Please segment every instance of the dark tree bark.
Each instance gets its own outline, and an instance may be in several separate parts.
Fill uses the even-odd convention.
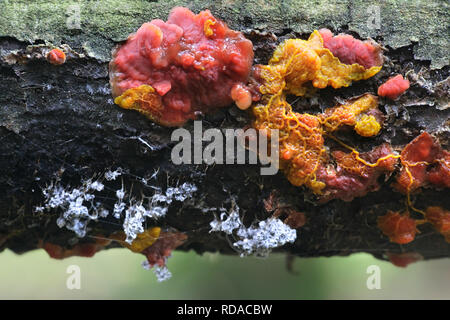
[[[114,0],[86,1],[73,8],[72,1],[36,1],[15,0],[0,2],[0,250],[8,248],[19,254],[35,249],[41,239],[69,248],[74,242],[73,231],[58,228],[55,221],[60,212],[38,213],[33,209],[43,202],[42,189],[60,176],[62,185],[76,187],[84,180],[102,174],[108,169],[120,167],[126,172],[117,180],[108,184],[102,200],[110,209],[115,203],[115,191],[123,185],[136,196],[152,194],[155,190],[140,182],[140,178],[147,178],[151,186],[164,188],[187,182],[194,184],[198,189],[191,201],[171,203],[167,216],[157,224],[165,228],[171,227],[187,234],[188,239],[180,250],[235,252],[220,233],[209,233],[209,224],[215,215],[209,208],[229,207],[234,199],[247,225],[256,219],[263,220],[272,214],[264,209],[264,203],[274,191],[283,203],[306,214],[307,222],[299,231],[297,241],[278,250],[297,256],[322,256],[345,255],[356,252],[368,252],[382,259],[386,252],[418,252],[427,259],[450,256],[450,245],[430,226],[424,226],[414,242],[403,246],[392,243],[376,228],[376,218],[387,211],[401,209],[405,200],[404,195],[392,191],[388,181],[377,191],[349,202],[335,200],[319,205],[308,191],[291,185],[281,172],[274,176],[260,176],[260,165],[174,165],[170,158],[172,145],[171,136],[173,129],[156,125],[137,112],[124,110],[113,104],[109,89],[108,62],[112,48],[145,22],[155,18],[165,19],[172,6],[187,3],[195,12],[206,8],[254,41],[256,63],[266,63],[278,43],[284,39],[294,37],[306,38],[315,28],[327,27],[336,32],[346,32],[362,38],[372,37],[386,47],[384,68],[377,76],[340,90],[325,89],[319,92],[317,103],[308,106],[308,100],[297,101],[293,107],[304,112],[320,112],[321,108],[334,106],[336,101],[369,92],[375,93],[378,86],[392,74],[408,72],[413,85],[398,102],[381,102],[380,108],[389,116],[381,135],[372,139],[353,138],[349,141],[363,151],[385,142],[401,147],[425,130],[437,137],[446,150],[449,144],[449,62],[448,49],[449,7],[444,1],[383,1],[372,1],[373,7],[369,9],[365,1],[349,0],[311,1],[301,0],[279,1],[240,0],[220,1],[172,1]],[[203,128],[242,128],[250,123],[250,115],[231,106],[204,117]],[[413,198],[422,209],[433,204],[450,208],[448,190],[425,189]],[[60,66],[50,65],[41,54],[53,46],[65,45],[70,52],[67,62]],[[107,218],[102,222],[92,222],[90,234],[109,234],[120,229],[116,219]],[[368,22],[379,8],[380,15],[379,28]],[[194,125],[191,121],[184,127],[192,132]],[[77,25],[77,11],[81,19]],[[80,242],[92,240],[84,237]]]

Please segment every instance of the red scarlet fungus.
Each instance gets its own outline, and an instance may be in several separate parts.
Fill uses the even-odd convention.
[[[392,100],[396,99],[401,95],[409,88],[410,84],[409,80],[405,79],[403,79],[402,75],[398,75],[389,79],[378,88],[378,95],[381,96],[386,97]]]
[[[327,167],[323,166],[319,168],[316,175],[317,181],[324,183],[326,187],[322,191],[320,198],[321,202],[325,202],[334,199],[340,199],[346,201],[350,201],[357,197],[361,197],[372,191],[379,190],[378,178],[383,174],[387,174],[394,171],[397,160],[390,145],[385,143],[368,152],[360,154],[355,151],[348,153],[341,151],[334,151],[332,154],[336,162],[336,167],[330,166]]]
[[[47,54],[47,61],[51,63],[51,64],[58,65],[64,64],[66,60],[66,56],[64,52],[60,49],[57,48],[53,49]]]
[[[446,150],[442,150],[442,157],[436,160],[436,164],[428,173],[428,179],[429,183],[434,185],[437,187],[450,188],[450,152]]]
[[[445,166],[445,159],[442,159],[447,152],[444,152],[441,147],[429,133],[424,132],[405,146],[401,153],[401,158],[402,168],[394,186],[397,190],[406,194],[414,191],[423,186],[428,181],[428,173],[427,169],[432,163],[441,159]],[[432,176],[433,181],[439,182],[441,181]],[[435,171],[440,172],[439,167],[435,167]],[[445,167],[441,170],[445,174]]]
[[[353,36],[346,34],[340,34],[335,37],[329,29],[320,29],[319,32],[322,37],[324,47],[330,50],[342,63],[349,64],[358,64],[363,66],[368,69],[374,66],[379,66],[383,64],[383,58],[380,46],[375,42],[371,40],[362,41],[354,38]]]
[[[445,238],[447,242],[450,242],[450,211],[446,210],[441,207],[437,206],[427,207],[426,212],[425,219],[433,225],[438,232],[442,234]]]
[[[73,248],[69,249],[63,247],[49,242],[42,242],[41,240],[38,246],[44,249],[52,259],[63,259],[68,258],[74,256],[87,257],[91,257],[95,255],[95,253],[101,250],[111,242],[109,239],[96,239],[96,242],[92,243],[86,243],[76,244]]]
[[[410,218],[408,213],[402,214],[398,212],[389,211],[386,215],[378,217],[377,224],[379,228],[383,233],[385,235],[389,237],[390,241],[400,244],[406,244],[414,240],[417,231],[416,226],[416,222],[414,219]]]
[[[250,92],[246,85],[251,69],[253,58],[253,45],[240,32],[229,29],[226,24],[213,16],[208,9],[196,15],[186,8],[177,7],[171,10],[167,23],[158,19],[142,25],[135,34],[129,36],[128,40],[113,53],[113,58],[110,64],[110,82],[115,103],[124,108],[135,109],[143,113],[155,122],[168,126],[178,126],[200,113],[206,113],[212,108],[229,106],[234,100],[240,109],[248,108],[252,101]]]
[[[392,264],[398,267],[406,268],[409,264],[422,260],[423,260],[423,256],[420,254],[416,252],[397,253],[393,253],[387,252],[387,256]]]

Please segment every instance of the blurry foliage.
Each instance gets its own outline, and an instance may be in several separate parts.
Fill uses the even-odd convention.
[[[43,250],[38,250],[19,256],[7,251],[3,252],[0,257],[0,299],[49,299],[53,298],[64,299],[343,299],[438,298],[450,298],[450,259],[418,262],[405,269],[396,267],[387,262],[377,260],[366,254],[356,254],[349,257],[295,259],[293,269],[297,274],[289,273],[286,269],[285,255],[273,254],[267,259],[243,258],[213,254],[197,255],[193,253],[175,252],[168,263],[174,277],[165,283],[158,283],[152,273],[141,268],[140,263],[143,257],[122,249],[111,249],[97,254],[94,259],[90,259],[75,257],[64,260],[51,260]],[[366,270],[369,265],[378,265],[381,269],[381,290],[368,290],[366,286],[367,275]],[[67,267],[74,264],[81,267],[81,290],[66,289]]]

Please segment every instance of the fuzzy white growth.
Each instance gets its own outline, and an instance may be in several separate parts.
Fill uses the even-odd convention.
[[[235,229],[240,228],[244,226],[239,216],[239,207],[233,198],[231,208],[228,212],[225,208],[220,208],[221,215],[220,216],[220,220],[217,220],[217,218],[210,222],[211,229],[210,232],[224,232],[227,234],[231,235]]]
[[[115,171],[108,170],[104,175],[106,180],[111,181],[116,180],[117,177],[121,175],[122,175],[122,170],[120,167],[115,170]]]
[[[138,234],[144,232],[144,223],[146,218],[157,219],[165,216],[168,211],[168,207],[172,202],[174,200],[183,201],[191,197],[193,193],[197,191],[197,187],[189,183],[185,183],[178,187],[168,187],[164,195],[160,192],[156,192],[153,196],[149,198],[149,207],[145,208],[142,204],[142,202],[138,204],[134,203],[135,204],[130,203],[130,205],[125,212],[125,218],[123,226],[123,229],[126,235],[126,239],[125,241],[131,244]],[[122,194],[116,196],[121,200]]]
[[[154,267],[153,271],[157,278],[158,282],[166,281],[172,277],[172,273],[170,272],[166,266],[161,267],[157,266],[158,267]]]
[[[233,235],[233,231],[237,230],[236,235],[241,239],[233,243],[233,246],[241,252],[241,256],[245,256],[254,254],[257,256],[266,257],[270,253],[272,249],[283,246],[287,243],[293,243],[296,239],[297,235],[296,230],[291,228],[280,220],[276,218],[270,218],[264,221],[259,222],[257,226],[253,226],[246,228],[243,224],[239,216],[239,207],[234,203],[232,210],[227,215],[224,211],[220,217],[219,221],[216,217],[210,224],[211,228],[210,232],[224,232],[229,235]]]
[[[92,190],[101,191],[104,189],[104,185],[98,181],[95,181],[89,184],[89,188]]]
[[[259,222],[257,227],[253,226],[248,228],[242,227],[237,231],[237,235],[242,239],[232,244],[237,248],[242,251],[241,256],[254,254],[258,256],[266,257],[273,248],[281,247],[287,243],[293,243],[296,239],[297,235],[296,230],[283,223],[280,219],[274,218],[270,218],[266,220]]]
[[[210,223],[211,228],[210,232],[216,232],[220,231],[224,232],[228,234],[232,234],[233,230],[234,230],[244,226],[243,225],[241,221],[239,216],[238,211],[234,210],[232,212],[227,215],[224,211],[220,217],[220,221],[216,219],[215,219],[211,222]],[[223,220],[226,215],[227,217],[225,220]]]
[[[167,198],[170,199],[174,199],[178,201],[183,201],[192,196],[193,193],[197,191],[197,187],[196,186],[189,183],[183,183],[181,186],[177,187],[171,187],[167,188],[166,193]]]
[[[123,200],[123,199],[125,195],[125,193],[123,189],[120,189],[116,191],[116,196],[119,200]]]
[[[102,208],[99,213],[99,215],[100,217],[105,218],[109,215],[109,211],[106,209]]]
[[[146,270],[154,269],[153,270],[153,271],[157,278],[158,282],[166,281],[172,277],[172,274],[165,265],[161,267],[162,266],[154,266],[152,267],[147,260],[146,260],[142,262],[142,267]]]
[[[119,202],[121,203],[115,203],[114,205],[114,209],[113,214],[116,219],[120,219],[121,213],[124,211],[125,207],[125,203],[123,202]]]
[[[125,219],[123,225],[123,229],[127,237],[125,241],[131,244],[138,234],[144,232],[143,223],[145,219],[144,217],[145,209],[142,205],[131,205],[125,212]]]
[[[57,224],[60,228],[64,227],[75,232],[80,237],[86,236],[88,221],[96,220],[100,217],[104,218],[109,215],[109,211],[102,207],[101,202],[94,202],[95,198],[95,192],[100,192],[104,190],[105,186],[99,181],[86,180],[81,187],[67,190],[58,183],[53,183],[43,190],[45,201],[44,206],[34,208],[38,212],[53,209],[60,208],[64,211],[57,220]],[[116,219],[120,219],[123,213],[125,214],[123,225],[123,229],[126,235],[126,242],[131,244],[138,234],[144,232],[144,224],[146,218],[157,219],[163,217],[167,214],[169,205],[174,201],[184,201],[192,196],[197,191],[197,187],[189,183],[184,183],[180,186],[176,187],[168,187],[165,194],[158,190],[150,197],[143,197],[149,200],[147,207],[142,204],[144,200],[138,201],[132,198],[125,202],[126,191],[122,188],[115,191],[117,200],[114,206],[112,213]],[[105,175],[106,180],[114,180],[117,176],[121,174],[121,170],[112,172],[108,171]]]
[[[142,265],[142,267],[146,270],[150,270],[152,267],[148,261],[146,260],[144,260],[141,265]]]
[[[99,215],[104,217],[108,213],[103,209],[99,211],[98,209],[99,204],[94,204],[95,195],[91,192],[99,192],[104,189],[104,185],[99,181],[88,180],[84,182],[82,186],[78,188],[74,188],[70,190],[65,190],[60,184],[52,184],[43,190],[45,202],[43,207],[39,207],[39,211],[54,209],[59,208],[64,209],[61,215],[57,220],[57,224],[60,228],[64,227],[75,232],[78,237],[83,237],[86,235],[86,231],[89,221],[98,219]]]

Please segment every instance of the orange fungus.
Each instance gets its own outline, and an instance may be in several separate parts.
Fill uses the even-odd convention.
[[[437,206],[427,208],[425,218],[429,222],[434,226],[436,230],[444,236],[447,242],[450,242],[450,211],[444,209],[438,206]]]
[[[414,191],[428,183],[434,184],[441,187],[447,187],[450,185],[449,152],[442,149],[439,143],[426,131],[421,134],[404,147],[401,153],[402,168],[394,186],[399,192],[408,193]]]
[[[438,187],[446,188],[450,188],[450,152],[446,150],[443,150],[440,158],[436,160],[434,167],[432,167],[428,173],[428,182]]]
[[[401,214],[398,212],[389,211],[386,215],[378,217],[377,223],[379,228],[383,233],[385,235],[389,237],[390,241],[400,244],[406,244],[414,240],[417,231],[416,226],[416,221],[408,216],[410,214]]]
[[[144,232],[137,235],[136,239],[130,244],[125,241],[126,237],[125,233],[123,231],[117,232],[111,235],[111,239],[118,240],[122,246],[126,247],[132,251],[137,253],[141,252],[156,242],[160,235],[161,229],[160,227],[155,227],[145,230]]]
[[[66,56],[64,52],[60,49],[57,48],[53,49],[47,54],[47,61],[51,63],[51,64],[58,65],[64,64],[66,60]]]
[[[341,151],[336,151],[332,152],[336,165],[335,167],[330,165],[326,166],[321,166],[318,170],[316,175],[317,181],[321,181],[326,186],[322,191],[321,202],[333,199],[340,199],[346,201],[350,201],[357,197],[361,197],[365,195],[369,192],[379,190],[378,178],[383,174],[387,174],[394,171],[397,160],[390,145],[385,143],[370,151],[360,154],[355,151],[348,153]]]
[[[168,126],[179,126],[200,113],[206,113],[212,108],[229,106],[234,100],[241,109],[249,108],[252,100],[246,84],[251,70],[253,59],[253,45],[240,32],[229,29],[225,23],[217,19],[207,9],[196,15],[187,8],[177,7],[171,11],[167,22],[157,19],[142,25],[135,34],[130,35],[127,41],[114,52],[110,67],[110,82],[115,103],[124,108],[138,110],[157,123]]]
[[[381,68],[381,54],[379,63],[367,67],[359,64],[355,61],[349,61],[349,64],[343,62],[324,46],[324,41],[321,34],[317,31],[313,31],[308,40],[296,39],[289,39],[280,44],[276,49],[268,65],[259,65],[255,66],[255,73],[260,79],[262,83],[259,89],[262,94],[276,94],[281,91],[299,96],[304,96],[308,91],[311,85],[316,88],[324,88],[328,86],[335,88],[347,87],[354,81],[367,79],[378,73]]]

